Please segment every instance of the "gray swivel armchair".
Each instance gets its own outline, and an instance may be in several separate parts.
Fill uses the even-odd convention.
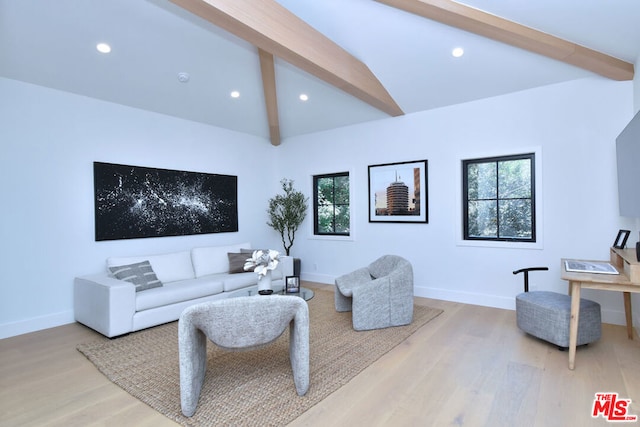
[[[195,413],[204,380],[207,363],[207,355],[206,348],[207,338],[220,347],[235,350],[248,350],[272,343],[290,326],[290,338],[289,353],[297,395],[301,396],[307,393],[309,386],[309,322],[308,305],[303,299],[296,296],[273,296],[262,296],[240,297],[196,304],[187,308],[182,312],[179,321],[179,346],[181,406],[183,414],[189,418]]]
[[[376,329],[409,324],[413,321],[413,273],[411,264],[404,258],[393,255],[385,255],[367,266],[336,278],[335,283],[335,307],[338,312],[352,311],[353,328],[358,331]]]

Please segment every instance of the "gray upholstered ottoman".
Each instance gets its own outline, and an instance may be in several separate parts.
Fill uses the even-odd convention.
[[[517,324],[520,329],[529,334],[554,344],[561,348],[567,348],[569,344],[569,338],[571,303],[571,296],[549,291],[523,292],[516,296],[516,306]],[[601,313],[599,304],[591,300],[581,299],[578,329],[577,345],[584,345],[598,340],[601,336]]]

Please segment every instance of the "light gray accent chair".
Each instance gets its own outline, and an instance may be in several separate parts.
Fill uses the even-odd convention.
[[[571,312],[571,297],[566,294],[548,291],[535,291],[529,292],[529,271],[546,271],[549,267],[531,267],[513,271],[514,275],[524,272],[524,292],[516,295],[516,314],[517,326],[523,331],[530,335],[556,345],[561,350],[566,350],[569,346],[569,336]],[[581,297],[580,303],[578,327],[577,346],[585,345],[597,341],[601,336],[601,309],[598,303]]]
[[[273,295],[263,296],[239,297],[193,305],[184,310],[179,319],[179,346],[181,406],[183,414],[189,418],[195,413],[204,381],[207,362],[207,354],[206,350],[207,338],[220,347],[231,350],[251,350],[270,344],[283,334],[286,328],[290,325],[290,344],[289,353],[296,391],[299,396],[305,395],[309,387],[309,315],[307,302],[296,296],[286,296]]]
[[[414,290],[413,285],[413,271],[410,262],[400,256],[392,255],[384,255],[367,266],[341,276],[335,279],[335,307],[338,312],[352,311],[353,328],[359,331],[385,328],[410,324],[413,319]]]

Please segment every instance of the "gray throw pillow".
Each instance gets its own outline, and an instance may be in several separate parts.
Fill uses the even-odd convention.
[[[143,261],[143,262],[120,266],[113,266],[109,268],[113,276],[120,280],[127,281],[134,284],[137,292],[162,286],[162,282],[157,277],[151,266],[150,261]]]
[[[244,265],[247,259],[251,257],[251,254],[243,253],[228,253],[229,267],[229,273],[239,273],[250,272],[253,270],[244,270]]]
[[[241,248],[240,251],[242,253],[247,253],[251,255],[254,251],[256,251],[260,250],[264,252],[268,252],[270,250],[268,249],[255,249]]]

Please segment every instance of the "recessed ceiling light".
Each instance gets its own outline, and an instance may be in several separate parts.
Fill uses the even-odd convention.
[[[299,95],[299,99],[302,101],[307,101],[309,98],[307,94],[302,93],[302,94]]]
[[[105,43],[100,43],[96,45],[96,48],[99,52],[104,53],[110,53],[111,51],[111,46]]]
[[[184,72],[180,72],[179,74],[178,72],[178,80],[183,83],[187,83],[190,79],[190,75],[188,73]]]
[[[457,58],[463,56],[464,54],[464,49],[460,47],[457,47],[452,50],[452,55]]]
[[[238,98],[240,95],[241,94],[237,91],[232,91],[230,95],[233,98]]]

